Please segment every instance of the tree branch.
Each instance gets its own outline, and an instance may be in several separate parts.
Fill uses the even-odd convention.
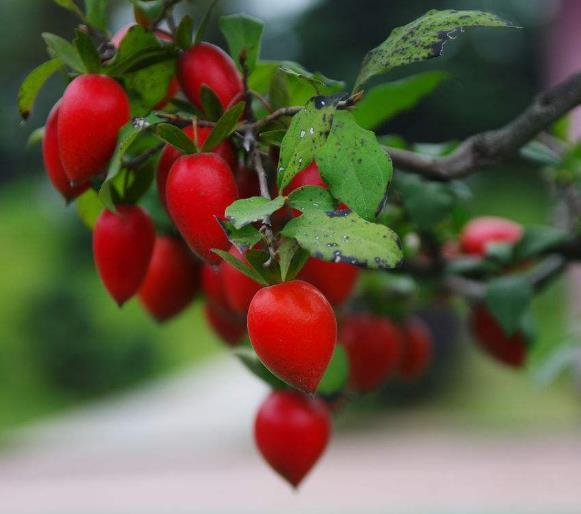
[[[502,128],[477,134],[467,139],[450,155],[443,157],[435,157],[418,154],[407,150],[385,147],[385,151],[389,154],[397,167],[420,175],[430,180],[445,181],[462,178],[480,168],[496,163],[513,155],[523,146],[561,117],[581,103],[581,71],[539,96],[522,114]]]

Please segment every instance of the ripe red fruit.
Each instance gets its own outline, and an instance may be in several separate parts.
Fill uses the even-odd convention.
[[[97,221],[93,235],[93,252],[96,265],[102,281],[109,292],[120,306],[138,291],[146,275],[153,252],[155,239],[155,232],[153,223],[147,213],[139,207],[134,205],[118,205],[116,213],[106,210],[102,212]]]
[[[206,42],[202,42],[191,47],[180,56],[177,67],[178,79],[183,91],[189,100],[199,108],[203,109],[201,98],[201,86],[206,86],[213,91],[223,107],[227,108],[235,98],[243,92],[243,85],[241,77],[234,62],[221,48]]]
[[[294,280],[260,289],[253,298],[248,311],[247,323],[250,340],[259,358],[270,371],[291,385],[305,392],[315,391],[331,359],[336,341],[336,319],[331,306],[323,294],[312,285],[300,280]]]
[[[339,340],[344,346],[348,354],[350,366],[349,377],[349,383],[352,389],[361,392],[368,392],[377,388],[399,365],[403,349],[403,338],[401,330],[392,322],[388,319],[370,314],[352,314],[345,317],[340,327]]]
[[[60,158],[58,138],[58,121],[60,100],[52,109],[48,116],[45,128],[42,148],[44,165],[48,176],[55,189],[59,191],[67,201],[73,200],[88,188],[90,184],[82,184],[78,186],[71,186],[69,179],[66,175]]]
[[[165,195],[167,179],[170,169],[177,159],[183,155],[179,150],[170,145],[166,145],[161,153],[158,165],[156,178],[159,195],[164,205],[166,205],[166,200]],[[221,156],[233,170],[236,168],[236,155],[233,146],[228,140],[223,140],[212,152]],[[198,146],[202,147],[206,140],[212,129],[208,127],[196,127],[197,139]],[[194,128],[192,124],[183,129],[183,132],[194,141]]]
[[[497,217],[480,217],[472,220],[465,226],[460,236],[460,243],[462,251],[467,254],[479,256],[485,256],[488,244],[493,243],[515,243],[522,237],[522,228],[519,224],[503,218]]]
[[[259,450],[270,466],[296,488],[319,459],[326,447],[331,433],[331,420],[325,404],[319,399],[307,397],[297,392],[280,390],[271,393],[262,404],[257,413],[254,429],[255,441]]]
[[[166,185],[166,198],[169,214],[187,243],[202,259],[211,264],[218,264],[221,259],[210,250],[215,249],[229,250],[230,244],[216,217],[223,217],[226,208],[238,198],[237,187],[230,169],[225,160],[215,154],[202,153],[181,157],[175,162],[170,171]]]
[[[429,330],[423,321],[417,318],[412,318],[406,322],[403,328],[404,344],[404,348],[399,367],[399,373],[403,378],[412,379],[419,377],[425,372],[432,359],[433,343]]]
[[[313,258],[309,258],[307,262],[299,274],[299,278],[310,283],[319,289],[332,305],[338,306],[344,303],[352,291],[356,282],[359,270],[355,266],[345,263],[332,263]]]
[[[231,310],[242,316],[246,316],[248,309],[253,298],[257,291],[264,286],[254,281],[225,261],[220,264],[224,292],[229,306]],[[234,246],[230,249],[229,253],[238,259],[241,259],[247,262],[244,256]]]
[[[320,171],[315,161],[312,161],[311,163],[293,177],[292,181],[285,187],[284,194],[288,195],[293,191],[304,186],[317,186],[328,189],[327,185],[323,180],[321,176]]]
[[[173,317],[184,309],[193,299],[199,289],[200,282],[199,273],[199,264],[181,239],[168,236],[158,236],[156,239],[152,258],[144,281],[139,290],[139,297],[142,304],[155,319],[161,322]]]
[[[222,276],[222,270],[221,266],[214,266],[204,263],[202,267],[201,281],[204,294],[207,302],[214,304],[224,310],[229,310],[229,306],[226,298]]]
[[[58,120],[58,139],[62,164],[69,180],[76,184],[80,184],[101,173],[107,165],[115,149],[119,129],[130,120],[130,109],[129,100],[123,88],[112,78],[104,75],[88,74],[76,77],[67,87],[60,104]]]
[[[239,169],[236,175],[236,181],[238,185],[239,195],[241,199],[260,195],[260,188],[258,178],[256,172],[249,168],[243,167]]]
[[[504,332],[502,328],[486,308],[482,305],[478,305],[472,309],[470,324],[473,333],[480,344],[487,352],[498,360],[512,367],[521,367],[524,363],[527,351],[527,342],[523,333],[520,329],[511,336],[507,336]]]
[[[235,346],[241,342],[246,330],[244,321],[231,312],[222,309],[218,306],[210,302],[206,302],[204,306],[204,311],[206,319],[213,330],[219,337],[231,346]]]

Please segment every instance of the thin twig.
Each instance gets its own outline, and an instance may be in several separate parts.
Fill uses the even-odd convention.
[[[128,160],[123,163],[123,167],[130,169],[136,169],[160,151],[162,150],[166,143],[159,143],[159,144],[145,151],[141,154],[137,156],[132,159]]]

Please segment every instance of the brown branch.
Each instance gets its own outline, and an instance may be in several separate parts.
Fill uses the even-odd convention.
[[[542,94],[520,115],[502,128],[477,134],[462,142],[455,151],[448,156],[436,157],[418,154],[407,150],[385,147],[385,151],[390,155],[395,165],[404,170],[415,173],[432,180],[445,181],[462,178],[476,170],[499,162],[517,153],[518,150],[569,111],[581,103],[581,72],[573,75],[563,82]]]

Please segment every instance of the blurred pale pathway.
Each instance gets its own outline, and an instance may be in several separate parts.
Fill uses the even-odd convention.
[[[522,434],[465,430],[425,422],[418,413],[386,417],[373,424],[373,429],[340,431],[316,471],[308,478],[297,495],[265,466],[254,450],[251,435],[253,413],[266,389],[233,360],[219,359],[201,368],[193,369],[111,401],[77,411],[19,432],[11,448],[0,454],[0,514],[120,514],[286,512],[340,513],[345,512],[450,513],[581,513],[581,436],[573,430],[530,432]]]

